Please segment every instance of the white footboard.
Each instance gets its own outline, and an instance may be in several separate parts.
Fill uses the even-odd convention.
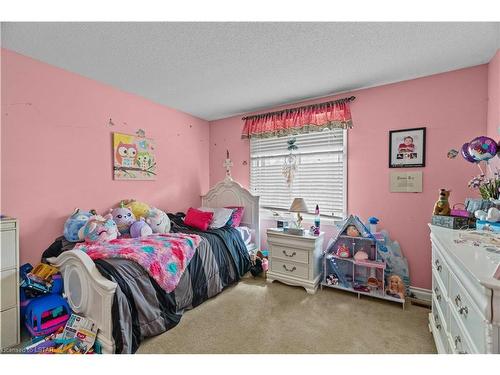
[[[99,329],[98,339],[102,346],[103,352],[108,353],[114,353],[114,342],[112,334],[112,320],[111,311],[116,284],[102,276],[89,256],[80,250],[71,250],[63,253],[58,258],[49,258],[48,261],[52,264],[58,267],[61,272],[64,282],[64,291],[70,306],[75,313],[91,319],[96,323]]]

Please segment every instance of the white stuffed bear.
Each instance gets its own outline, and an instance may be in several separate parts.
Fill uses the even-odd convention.
[[[149,225],[154,233],[170,233],[171,223],[169,218],[166,213],[154,207],[151,207],[146,221]]]

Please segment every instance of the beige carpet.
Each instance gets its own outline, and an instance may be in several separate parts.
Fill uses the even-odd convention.
[[[398,304],[367,297],[358,300],[356,295],[332,289],[319,290],[315,295],[308,295],[303,288],[289,286],[276,282],[269,284],[262,278],[245,277],[241,282],[192,310],[185,313],[177,327],[165,333],[146,340],[141,345],[137,353],[336,353],[436,353],[432,336],[427,327],[428,309],[408,304],[405,311]]]

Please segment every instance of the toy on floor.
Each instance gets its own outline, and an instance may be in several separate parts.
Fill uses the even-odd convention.
[[[394,274],[388,277],[388,285],[386,289],[386,294],[396,298],[403,299],[404,299],[405,293],[405,286],[400,276]]]
[[[101,241],[107,241],[112,240],[117,238],[120,234],[111,214],[108,214],[103,217],[99,215],[95,215],[90,218],[87,222],[80,230],[80,236],[84,238],[85,242],[91,243]]]
[[[120,207],[122,207],[129,208],[132,212],[136,218],[137,221],[141,218],[146,218],[148,215],[150,208],[150,206],[145,203],[137,201],[133,199],[130,199],[126,200],[122,200],[120,203]]]
[[[128,208],[123,207],[120,207],[109,210],[116,224],[119,231],[122,235],[129,234],[130,227],[136,220],[136,218],[132,211]]]
[[[171,224],[170,220],[167,214],[161,210],[154,207],[151,208],[146,219],[146,223],[152,228],[153,233],[170,233]]]
[[[141,219],[134,222],[130,227],[130,236],[133,238],[144,237],[153,234],[153,232],[152,228],[148,225],[144,219],[145,218],[141,218]]]
[[[66,240],[70,242],[79,242],[84,239],[79,237],[79,233],[80,229],[84,226],[90,217],[96,214],[95,210],[83,211],[78,208],[76,208],[70,217],[69,216],[64,225],[64,231],[63,233]]]
[[[39,295],[49,293],[58,294],[62,292],[63,286],[63,281],[61,276],[58,272],[57,268],[42,263],[33,269],[32,264],[26,263],[20,267],[20,277],[21,281],[20,285],[22,293],[25,297],[25,300]]]
[[[328,285],[338,285],[339,280],[335,274],[330,274],[326,277],[326,281]]]
[[[434,207],[433,212],[434,215],[438,215],[449,216],[451,211],[450,206],[448,199],[449,200],[450,191],[445,189],[440,189],[439,200],[435,203]]]
[[[50,294],[48,295],[39,297],[31,301],[26,308],[25,315],[25,324],[30,334],[34,336],[47,335],[57,331],[59,328],[64,326],[69,318],[71,313],[70,307],[64,298],[55,294]]]

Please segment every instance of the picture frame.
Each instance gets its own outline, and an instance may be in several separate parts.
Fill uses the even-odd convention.
[[[114,132],[112,137],[113,157],[113,176],[114,180],[156,180],[157,170],[155,143],[153,139],[142,136]]]
[[[425,167],[426,128],[427,127],[422,127],[418,128],[412,128],[389,131],[389,168],[402,168]]]

